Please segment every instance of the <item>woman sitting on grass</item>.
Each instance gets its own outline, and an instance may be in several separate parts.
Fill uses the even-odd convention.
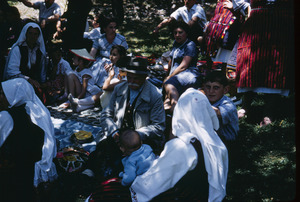
[[[109,75],[105,81],[102,88],[103,91],[100,91],[96,94],[87,97],[83,99],[74,98],[71,94],[70,94],[68,98],[71,104],[71,106],[73,110],[73,112],[80,112],[86,109],[89,109],[94,107],[95,105],[100,104],[102,108],[106,107],[109,101],[111,92],[112,92],[114,88],[117,84],[126,80],[126,73],[124,73],[117,67],[116,66],[117,61],[121,58],[126,56],[126,50],[123,46],[119,45],[114,45],[111,50],[110,53],[110,61],[111,63],[107,65],[109,73]]]
[[[96,78],[96,82],[99,87],[102,87],[103,84],[108,75],[108,71],[110,67],[106,64],[110,63],[109,59],[111,50],[114,45],[119,45],[123,46],[126,50],[128,49],[128,45],[126,41],[125,37],[118,33],[116,33],[117,27],[117,19],[112,17],[107,17],[103,15],[100,15],[99,19],[100,23],[100,26],[102,35],[98,39],[94,40],[93,45],[91,49],[90,54],[92,57],[96,58],[96,60],[92,66],[91,68],[93,72],[94,78]]]
[[[179,97],[187,88],[192,87],[200,87],[200,72],[196,68],[198,52],[195,43],[188,38],[189,31],[189,27],[186,23],[182,22],[176,22],[171,26],[175,40],[170,54],[171,60],[170,59],[167,75],[168,75],[164,83],[164,89],[166,93],[165,110],[169,110],[170,113],[172,113]]]

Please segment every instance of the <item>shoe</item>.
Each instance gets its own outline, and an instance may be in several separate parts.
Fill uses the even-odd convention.
[[[77,110],[78,104],[78,99],[77,98],[73,98],[72,94],[71,93],[68,95],[68,99],[70,103],[71,107],[73,111],[74,112],[78,113],[78,108]]]

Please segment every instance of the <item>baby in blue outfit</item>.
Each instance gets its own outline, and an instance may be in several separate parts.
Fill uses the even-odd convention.
[[[122,133],[121,133],[119,141],[120,145],[120,149],[123,153],[125,156],[122,160],[123,165],[125,170],[118,175],[122,178],[122,180],[121,184],[124,186],[130,186],[137,176],[142,174],[146,172],[152,164],[156,157],[152,150],[150,146],[146,144],[142,144],[142,142],[140,136],[136,131],[132,130],[127,130]]]

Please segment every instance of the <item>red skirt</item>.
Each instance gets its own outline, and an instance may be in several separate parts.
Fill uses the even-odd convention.
[[[294,26],[294,21],[292,4],[292,0],[281,0],[272,5],[266,5],[260,1],[253,1],[252,10],[249,19],[245,22],[239,41],[237,56],[237,87],[247,87],[252,88],[261,87],[277,89],[292,89],[294,85]]]
[[[223,7],[223,2],[225,2],[225,0],[220,0],[216,6],[213,18],[209,21],[209,24],[208,24],[204,34],[204,39],[206,48],[205,49],[206,55],[210,57],[215,57],[219,48],[224,46],[223,45],[223,40],[227,31],[228,31],[230,27],[234,22],[236,18],[230,10]],[[235,42],[234,40],[231,48],[232,48]]]

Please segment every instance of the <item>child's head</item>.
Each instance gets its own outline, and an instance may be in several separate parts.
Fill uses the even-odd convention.
[[[71,52],[74,54],[72,59],[73,63],[73,65],[77,66],[81,66],[87,68],[91,62],[91,61],[95,61],[95,60],[88,52],[85,48],[81,49],[70,49],[70,53]]]
[[[207,97],[211,104],[213,104],[220,100],[229,90],[229,88],[228,81],[226,76],[223,72],[219,71],[214,71],[207,75],[207,76],[205,79],[203,89]]]
[[[45,0],[46,7],[48,8],[53,4],[55,0]]]
[[[124,154],[124,155],[128,156],[133,152],[137,150],[141,147],[142,143],[140,136],[135,130],[134,130],[129,129],[122,132],[121,131],[120,140],[120,149]]]
[[[115,65],[118,60],[123,57],[126,56],[126,50],[123,46],[119,45],[116,45],[112,46],[112,47],[110,51],[110,57],[109,57],[112,63],[113,64]]]
[[[54,46],[50,48],[48,52],[49,52],[49,56],[52,60],[53,64],[58,64],[62,57],[62,49],[58,46]]]

